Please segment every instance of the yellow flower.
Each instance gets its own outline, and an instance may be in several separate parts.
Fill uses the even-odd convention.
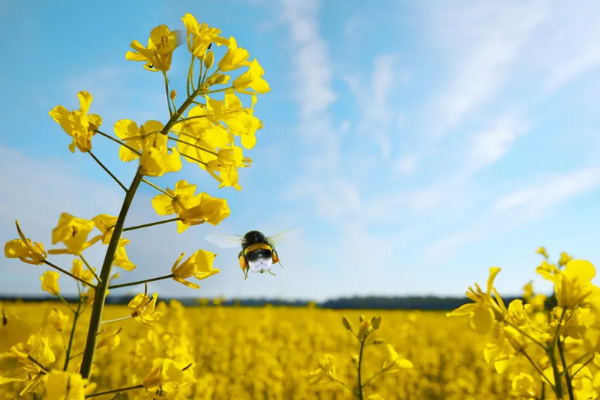
[[[562,266],[566,266],[568,262],[572,260],[573,258],[565,252],[561,252],[559,261],[559,265]]]
[[[130,243],[130,240],[124,238],[120,238],[115,254],[114,265],[122,268],[126,270],[126,271],[130,271],[136,268],[135,264],[132,263],[128,258],[126,251],[125,246]]]
[[[98,340],[96,347],[97,349],[106,347],[111,350],[119,346],[121,340],[119,334],[122,330],[122,328],[117,328],[117,329],[103,334]]]
[[[585,302],[586,298],[591,294],[594,286],[591,281],[596,272],[593,264],[588,261],[582,260],[570,260],[563,271],[555,269],[553,274],[543,269],[538,268],[538,272],[546,279],[554,282],[554,286],[557,300],[559,306],[564,308],[573,309]]]
[[[248,70],[233,81],[233,86],[237,92],[249,94],[253,94],[253,92],[246,89],[253,89],[257,93],[263,94],[269,92],[270,88],[267,82],[261,77],[264,75],[264,71],[256,59],[251,62]]]
[[[143,138],[142,133],[136,122],[126,119],[117,121],[114,125],[114,131],[116,136],[127,144],[128,146],[141,153],[143,146]],[[127,162],[138,158],[140,155],[132,151],[124,146],[119,147],[119,157],[122,161]]]
[[[49,315],[48,320],[48,322],[52,324],[59,332],[61,332],[65,330],[69,321],[69,319],[68,315],[63,314],[63,313],[55,308],[54,308]]]
[[[172,267],[172,274],[175,274],[174,280],[194,289],[199,289],[199,285],[184,280],[193,276],[199,280],[205,279],[220,272],[220,270],[213,268],[213,262],[216,255],[211,252],[200,249],[182,263],[179,264],[185,253],[182,253]]]
[[[540,246],[536,252],[537,253],[541,255],[545,258],[548,259],[548,255],[546,250],[544,246]]]
[[[387,344],[388,354],[387,359],[383,362],[382,367],[383,370],[386,370],[386,372],[395,372],[401,369],[406,369],[413,368],[413,364],[408,360],[402,357],[400,357],[391,344]]]
[[[52,109],[49,114],[56,122],[60,124],[64,131],[73,138],[73,142],[69,146],[70,151],[74,153],[76,147],[82,152],[86,152],[90,151],[92,147],[91,143],[91,139],[97,129],[101,126],[102,120],[100,116],[95,114],[87,114],[92,100],[91,94],[85,91],[79,91],[78,96],[80,103],[80,109],[75,111],[69,111],[64,107],[59,105]]]
[[[171,359],[161,358],[154,358],[152,365],[152,371],[143,379],[142,384],[146,389],[147,393],[154,399],[175,399],[178,392],[190,385],[193,381],[190,368],[191,364],[185,365],[182,363],[178,363]]]
[[[336,372],[335,360],[334,356],[330,354],[325,354],[319,361],[319,366],[313,371],[309,373],[307,377],[310,383],[323,383],[330,382],[337,379]]]
[[[172,31],[165,25],[160,25],[152,29],[148,42],[148,46],[144,47],[139,41],[133,40],[130,45],[135,50],[126,52],[126,59],[134,61],[146,61],[144,68],[151,71],[159,71],[167,72],[170,68],[173,52],[180,43],[178,38],[177,31]]]
[[[42,282],[42,291],[48,291],[50,294],[58,296],[60,293],[60,289],[58,283],[58,279],[61,275],[57,272],[53,271],[46,271],[40,278]]]
[[[513,378],[512,383],[512,394],[521,398],[529,399],[533,399],[537,398],[534,380],[532,376],[521,371],[518,375]]]
[[[80,374],[76,372],[72,372],[52,370],[47,376],[46,391],[46,398],[54,400],[84,400],[86,394],[85,387],[87,380],[83,379]]]
[[[140,293],[131,300],[127,306],[133,310],[131,314],[134,319],[143,324],[151,326],[156,321],[162,316],[162,312],[154,312],[155,307],[157,298],[157,293],[153,293],[152,298],[143,293]]]
[[[22,381],[27,383],[20,393],[20,397],[27,393],[35,392],[45,382],[44,378],[47,373],[49,365],[55,362],[56,358],[48,343],[48,339],[42,336],[41,331],[34,335],[30,335],[26,342],[21,342],[11,347],[10,352],[3,355],[9,358],[16,358],[18,365],[25,374],[26,379],[15,379],[14,381]],[[9,383],[0,377],[0,384]]]
[[[182,19],[183,22],[186,27],[187,31],[188,49],[193,55],[200,59],[204,59],[206,52],[212,43],[219,45],[228,45],[228,40],[217,36],[221,33],[220,29],[210,27],[205,23],[199,24],[194,16],[187,12]]]
[[[160,215],[168,215],[176,213],[180,219],[177,221],[178,233],[185,231],[189,226],[200,224],[207,222],[213,225],[217,225],[231,213],[226,200],[214,198],[204,192],[194,196],[196,185],[189,184],[184,179],[177,182],[174,190],[166,189],[169,195],[161,194],[153,198],[152,203],[154,209]]]
[[[228,47],[228,49],[226,53],[218,64],[220,70],[224,72],[231,71],[250,64],[247,60],[249,56],[248,50],[242,48],[238,48],[235,38],[230,37]]]
[[[384,398],[378,394],[372,394],[367,397],[367,400],[384,400]]]
[[[476,289],[469,287],[469,291],[465,294],[475,303],[466,304],[447,314],[448,317],[459,316],[469,316],[469,326],[481,334],[485,334],[490,330],[495,319],[502,320],[507,310],[499,294],[493,286],[495,278],[501,269],[497,267],[491,267],[487,285],[486,292],[482,291],[478,284],[475,284]],[[493,293],[496,299],[492,298]]]
[[[59,220],[57,227],[52,230],[52,245],[61,242],[65,244],[67,248],[65,249],[54,249],[49,251],[50,254],[58,254],[67,253],[76,255],[80,255],[83,250],[91,245],[87,241],[88,234],[94,229],[94,222],[85,219],[77,218],[67,213],[62,213]]]
[[[82,260],[78,259],[73,259],[72,267],[71,272],[74,275],[83,280],[91,283],[94,279],[94,275],[91,271],[86,268],[84,268]]]
[[[16,239],[6,242],[4,250],[6,258],[17,258],[26,263],[38,265],[43,264],[47,254],[42,243],[32,242],[30,239],[26,238],[20,228],[18,221],[16,221],[17,230],[20,237],[20,239]]]
[[[96,228],[103,234],[101,236],[103,244],[109,244],[110,240],[112,236],[112,232],[117,221],[117,217],[106,214],[100,214],[93,218],[92,219]]]
[[[243,167],[249,167],[251,160],[243,157],[242,149],[236,146],[232,146],[224,149],[220,149],[216,160],[210,161],[207,165],[207,170],[214,178],[220,182],[220,187],[231,186],[238,190],[242,190],[238,183],[238,168]]]

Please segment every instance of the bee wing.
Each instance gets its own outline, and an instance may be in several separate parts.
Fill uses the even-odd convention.
[[[300,232],[298,229],[289,229],[282,231],[274,235],[267,237],[267,239],[272,246],[280,245],[282,241],[286,241],[291,239],[292,237]]]
[[[243,237],[239,235],[233,234],[215,233],[211,233],[204,237],[206,241],[223,249],[239,247],[242,243]]]

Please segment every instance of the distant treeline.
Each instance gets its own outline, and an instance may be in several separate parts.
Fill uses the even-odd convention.
[[[320,308],[337,309],[378,309],[435,310],[452,310],[471,301],[465,297],[410,296],[399,296],[395,297],[377,296],[358,297],[354,296],[327,300],[319,303],[306,300],[289,300],[262,298],[256,299],[239,299],[217,300],[222,306],[241,306],[256,307],[268,305],[281,306],[303,307],[313,305]],[[22,301],[27,302],[56,301],[56,298],[42,297],[23,297],[19,298],[0,295],[0,301]],[[214,300],[191,298],[176,299],[186,306],[214,306]],[[131,296],[111,296],[107,298],[106,304],[126,304],[131,300]],[[505,305],[516,298],[504,298]],[[76,298],[66,298],[70,302],[77,302]],[[168,301],[172,299],[162,297],[161,301]]]

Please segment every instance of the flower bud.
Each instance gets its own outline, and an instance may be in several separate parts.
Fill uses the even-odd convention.
[[[376,330],[379,328],[382,318],[380,315],[378,316],[376,316],[371,319],[371,323],[373,327],[374,330]]]
[[[361,325],[358,332],[357,336],[360,341],[364,340],[364,339],[371,330],[372,326],[371,327],[371,322],[368,320],[364,320]]]
[[[346,316],[343,316],[342,320],[344,327],[348,330],[352,330],[352,328],[351,324]]]
[[[359,317],[359,322],[362,323],[365,319],[364,315],[362,313]]]
[[[359,358],[360,357],[356,354],[353,354],[351,357],[352,362],[357,366],[358,366]]]
[[[171,100],[174,101],[176,97],[176,93],[177,94],[175,89],[173,89],[172,91],[171,89],[170,96]]]
[[[385,344],[385,340],[381,339],[374,339],[372,342],[372,344],[377,345]]]
[[[214,62],[214,55],[213,51],[209,51],[206,55],[204,59],[204,64],[207,69],[210,69],[212,66]]]

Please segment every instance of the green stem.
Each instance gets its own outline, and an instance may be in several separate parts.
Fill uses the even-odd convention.
[[[97,285],[95,291],[95,295],[87,338],[80,373],[84,379],[89,378],[93,361],[96,343],[96,338],[102,317],[105,300],[107,293],[111,270],[115,255],[120,239],[125,219],[135,194],[143,176],[138,170],[127,192],[120,212],[108,247],[105,256],[100,275],[101,280]]]
[[[387,369],[381,369],[380,371],[375,374],[364,383],[363,387],[367,387],[368,384],[375,378],[385,372],[386,372]]]
[[[193,68],[195,60],[195,57],[192,52],[192,59],[191,57],[190,67],[188,71],[187,83],[186,88],[187,92],[187,96],[190,97],[190,92],[196,91],[195,90],[193,79]]]
[[[131,390],[143,388],[145,386],[141,385],[138,385],[134,386],[111,390],[108,391],[91,394],[84,396],[87,398],[96,397],[104,395],[109,394]]]
[[[93,159],[97,162],[104,171],[108,173],[111,178],[126,192],[127,190],[125,186],[122,183],[94,154],[90,151],[88,151],[88,152]]]
[[[235,88],[232,86],[228,87],[209,91],[205,94],[210,94],[214,93],[223,92],[227,90]]]
[[[109,289],[113,289],[131,286],[150,282],[155,281],[173,278],[176,275],[172,274],[168,274],[170,275],[167,275],[155,278],[144,280],[133,282],[109,286]]]
[[[565,356],[564,351],[564,343],[560,340],[558,340],[557,345],[558,343],[558,348],[561,361],[563,367],[563,371],[565,378],[565,379],[570,400],[575,400],[571,379],[567,365]]]
[[[125,143],[117,139],[116,139],[109,135],[101,131],[97,130],[95,132],[119,144],[120,145],[125,147],[131,151],[135,153],[139,156],[141,156],[141,153]]]
[[[215,152],[198,145],[190,143],[174,137],[169,136],[168,138],[176,142],[179,142],[190,146],[206,152],[215,156],[218,156],[218,153]]]
[[[367,335],[365,335],[361,341],[361,345],[360,347],[358,363],[357,367],[358,371],[358,385],[357,389],[358,393],[358,398],[359,400],[363,400],[363,396],[362,375],[362,370],[361,372],[362,366],[363,352]]]
[[[175,197],[158,186],[145,179],[142,179],[142,183],[143,182],[152,187],[156,189],[166,195],[172,198]]]
[[[580,371],[588,364],[593,360],[595,356],[593,354],[592,357],[588,360],[576,371],[572,374],[572,378],[574,378],[579,371]]]
[[[82,261],[86,266],[90,272],[91,272],[98,282],[100,281],[100,279],[93,269],[83,256],[83,255],[80,254],[79,256]]]
[[[163,224],[171,222],[177,221],[180,219],[178,218],[174,218],[170,219],[161,221],[157,221],[152,223],[145,224],[129,227],[123,229],[123,232],[139,229],[152,226]]]
[[[76,328],[77,321],[80,314],[81,306],[82,305],[81,296],[79,299],[77,310],[74,315],[73,323],[68,346],[66,352],[65,361],[63,369],[63,372],[67,370],[70,359],[70,355],[74,338],[74,336]]]
[[[520,333],[528,338],[533,342],[542,348],[542,349],[546,350],[547,348],[546,346],[522,330],[517,326],[505,320],[504,321],[505,323],[510,326],[517,330]]]
[[[352,388],[342,381],[338,379],[334,378],[332,378],[333,381],[338,383],[340,384],[351,392],[355,395],[356,395],[356,393]]]
[[[43,260],[43,264],[44,263],[57,270],[63,273],[80,282],[89,287],[95,288],[95,285],[92,284],[76,276],[65,270],[46,260]]]
[[[102,321],[101,323],[102,325],[110,323],[118,322],[130,319],[133,317],[130,315],[128,316],[127,316],[110,320]]]
[[[165,83],[165,87],[166,97],[167,102],[169,111],[169,116],[171,116],[173,115],[173,111],[171,107],[170,100],[168,83],[168,79],[165,71],[162,71]]]
[[[35,359],[30,355],[28,355],[27,358],[34,363],[39,366],[43,370],[48,373],[49,371],[48,369],[41,364]]]
[[[526,357],[531,364],[537,371],[541,376],[542,378],[546,380],[548,384],[552,387],[552,382],[549,380],[541,369],[533,360],[524,350],[519,351]]]

